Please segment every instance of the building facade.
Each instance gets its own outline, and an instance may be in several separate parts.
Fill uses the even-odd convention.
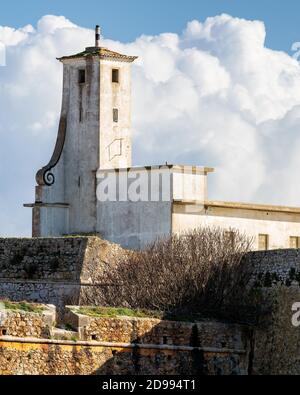
[[[207,177],[214,169],[202,167],[180,166],[169,165],[148,167],[132,167],[131,116],[131,66],[137,57],[124,55],[99,46],[99,32],[97,27],[95,45],[78,54],[59,58],[63,65],[63,94],[61,115],[57,140],[53,155],[48,165],[39,170],[36,177],[37,182],[35,203],[24,205],[33,209],[33,237],[42,237],[97,233],[108,240],[120,244],[124,247],[136,249],[142,248],[160,237],[208,225],[229,229],[236,229],[253,238],[253,249],[300,248],[300,208],[248,204],[210,201],[207,192]]]
[[[116,170],[98,170],[98,177],[98,223],[97,228],[100,234],[105,238],[129,248],[142,248],[156,239],[174,233],[182,233],[204,226],[218,227],[229,230],[237,230],[253,239],[253,250],[261,250],[295,248],[300,248],[300,208],[215,201],[208,199],[207,177],[215,170],[211,168],[167,165],[144,168],[138,167]],[[117,190],[122,189],[121,177],[128,182],[125,188],[127,193],[126,198],[114,197],[114,191],[108,196],[103,192],[107,186],[117,185]],[[129,192],[137,190],[137,184],[140,188],[138,194]],[[102,179],[104,183],[101,188]],[[140,180],[139,185],[136,180]]]

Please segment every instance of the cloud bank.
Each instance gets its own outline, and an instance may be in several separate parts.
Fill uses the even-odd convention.
[[[265,48],[266,31],[263,23],[221,15],[209,18],[203,23],[195,20],[190,22],[181,35],[167,33],[156,36],[141,36],[131,43],[124,43],[103,39],[103,46],[140,57],[133,67],[133,107],[134,163],[140,165],[165,163],[206,165],[216,167],[216,174],[211,176],[209,194],[211,198],[220,200],[251,201],[300,206],[300,184],[297,179],[300,160],[300,67],[297,61],[285,53]],[[6,67],[0,67],[0,235],[31,235],[31,210],[21,208],[24,202],[32,202],[34,198],[34,178],[36,170],[47,163],[52,153],[56,137],[61,100],[62,68],[56,57],[78,52],[93,43],[94,31],[77,26],[65,18],[47,15],[43,17],[35,27],[29,25],[19,29],[0,26],[0,44],[6,46]]]

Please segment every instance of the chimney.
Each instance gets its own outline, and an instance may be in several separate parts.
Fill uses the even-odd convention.
[[[98,24],[95,29],[95,45],[98,49],[100,46],[100,40],[101,34],[100,27]]]

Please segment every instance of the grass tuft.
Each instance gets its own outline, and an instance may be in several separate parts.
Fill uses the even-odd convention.
[[[152,318],[163,319],[163,313],[158,311],[154,311],[142,310],[141,309],[135,310],[127,308],[123,308],[101,307],[81,307],[77,310],[73,312],[75,312],[82,315],[86,315],[92,317],[115,318],[119,316],[123,316],[139,318]]]
[[[5,308],[5,309],[13,311],[21,311],[31,313],[41,313],[45,310],[44,309],[41,305],[25,302],[13,302],[6,300],[0,300],[0,302]]]

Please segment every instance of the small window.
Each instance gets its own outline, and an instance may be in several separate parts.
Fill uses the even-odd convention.
[[[119,120],[119,113],[118,109],[113,109],[113,122],[117,123]]]
[[[260,234],[259,237],[258,247],[260,251],[265,251],[269,249],[269,235],[265,234]]]
[[[112,72],[112,82],[115,83],[119,83],[119,69],[113,69]]]
[[[78,78],[79,84],[84,84],[85,82],[86,77],[85,75],[85,71],[86,70],[82,69],[80,71],[79,69],[79,74]]]
[[[0,328],[0,336],[6,336],[7,334],[7,330],[4,328]]]
[[[290,237],[290,248],[293,249],[299,249],[300,245],[300,238],[295,236],[291,236],[293,237]]]

